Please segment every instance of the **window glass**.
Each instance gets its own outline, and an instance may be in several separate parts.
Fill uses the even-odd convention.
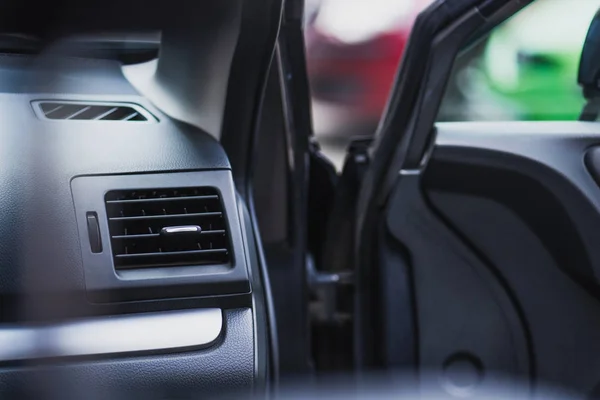
[[[578,118],[584,103],[582,92],[577,83],[578,64],[583,44],[591,19],[600,6],[600,0],[537,0],[483,38],[457,59],[438,117],[440,121],[497,120],[574,120]],[[349,141],[352,137],[372,134],[375,130],[387,101],[398,65],[407,43],[415,18],[433,0],[306,0],[305,30],[307,63],[312,96],[313,119],[316,137],[326,154],[340,167]]]
[[[538,0],[495,29],[490,34],[464,53],[456,62],[438,118],[443,121],[470,120],[577,120],[584,103],[581,87],[576,83],[580,56],[589,25],[600,4],[600,0]]]

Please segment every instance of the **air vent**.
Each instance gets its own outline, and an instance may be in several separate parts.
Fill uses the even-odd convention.
[[[218,264],[229,263],[229,240],[224,212],[218,191],[214,187],[194,188],[128,190],[109,191],[105,197],[115,269],[123,269]]]
[[[87,103],[64,101],[51,102],[49,101],[39,101],[33,103],[34,108],[40,117],[44,119],[55,120],[96,121],[121,121],[142,122],[155,121],[155,119],[144,109],[137,105],[118,103]]]

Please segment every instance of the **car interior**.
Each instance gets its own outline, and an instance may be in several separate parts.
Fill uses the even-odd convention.
[[[436,0],[417,17],[376,135],[356,138],[347,149],[343,169],[338,172],[314,139],[303,35],[304,0],[174,0],[150,4],[137,0],[63,0],[55,2],[4,1],[0,8],[0,398],[118,399],[275,398],[435,398],[599,398],[600,392],[600,274],[600,249],[594,239],[600,228],[600,55],[600,13],[593,17],[582,51],[578,80],[586,103],[579,121],[436,122],[454,66],[492,30],[535,0]]]

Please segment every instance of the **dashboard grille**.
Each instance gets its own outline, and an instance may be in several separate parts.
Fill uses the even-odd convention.
[[[193,265],[222,264],[230,262],[229,239],[224,212],[219,193],[215,188],[207,187],[192,188],[147,189],[139,190],[118,190],[107,192],[105,198],[115,269],[123,269]]]
[[[130,121],[134,122],[149,121],[149,116],[139,106],[105,103],[90,103],[68,102],[37,102],[38,109],[44,118],[52,120],[84,120],[107,121]]]

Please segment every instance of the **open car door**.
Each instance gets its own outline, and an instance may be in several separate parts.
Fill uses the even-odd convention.
[[[354,237],[345,242],[356,275],[354,297],[354,363],[358,369],[408,368],[420,373],[436,373],[440,392],[462,395],[475,394],[493,384],[498,375],[520,378],[534,391],[540,381],[561,386],[589,396],[599,395],[600,371],[600,209],[600,125],[596,122],[435,122],[452,70],[460,54],[495,29],[499,24],[528,7],[531,0],[438,0],[418,17],[386,110],[372,144],[365,153],[368,159],[354,212]]]

